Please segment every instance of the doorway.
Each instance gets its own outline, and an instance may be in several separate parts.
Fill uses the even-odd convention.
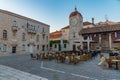
[[[73,45],[73,50],[76,51],[76,45]]]
[[[31,44],[29,47],[29,52],[32,53],[33,53],[33,46]]]
[[[16,46],[13,46],[12,49],[12,53],[16,53]]]
[[[61,51],[61,44],[59,44],[58,50]]]

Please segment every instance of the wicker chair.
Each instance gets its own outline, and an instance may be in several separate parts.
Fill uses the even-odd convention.
[[[32,54],[32,52],[30,55],[31,59],[37,59],[36,54]]]
[[[106,61],[109,65],[109,67],[112,67],[112,65],[115,65],[115,62],[111,60],[113,60],[117,58],[114,56],[110,56],[110,57],[106,59]]]
[[[41,59],[41,54],[36,54],[37,59]]]

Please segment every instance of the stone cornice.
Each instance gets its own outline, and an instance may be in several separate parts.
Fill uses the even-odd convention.
[[[43,23],[33,19],[20,15],[12,12],[0,9],[0,12],[5,14],[13,16],[18,18],[25,19],[25,20],[34,22],[40,24],[45,25],[49,27],[50,27],[50,25]]]

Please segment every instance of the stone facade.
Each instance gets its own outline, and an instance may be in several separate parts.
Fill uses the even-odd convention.
[[[64,51],[68,51],[75,50],[79,51],[81,49],[79,48],[86,50],[104,50],[102,51],[107,50],[112,50],[116,47],[120,49],[120,22],[114,22],[107,20],[104,22],[100,22],[95,24],[94,22],[94,18],[92,18],[92,23],[88,22],[89,21],[83,22],[83,18],[81,14],[78,12],[76,8],[75,7],[75,11],[72,12],[69,17],[69,25],[61,29],[61,33],[62,35],[58,38],[57,39],[57,40],[61,40],[62,37],[62,40],[67,40],[66,47],[67,48],[62,50]],[[50,35],[50,39],[54,40],[57,38],[54,38],[51,36]],[[117,37],[115,37],[115,33],[117,32]],[[61,45],[63,45],[62,43]]]
[[[84,33],[82,34],[83,38],[83,42],[84,46],[87,45],[87,38],[89,34],[90,40],[90,49],[93,50],[97,50],[98,48],[104,51],[109,50],[114,50],[115,47],[120,48],[120,28],[119,30],[120,25],[119,24],[115,25],[117,24],[113,25],[109,25],[98,27],[99,31],[101,29],[99,28],[106,27],[102,29],[104,31],[100,32],[95,32],[94,34],[94,30],[93,32],[91,27],[91,33],[88,28],[86,32],[84,32],[84,28],[83,31]],[[114,28],[112,31],[112,26],[113,27],[115,28],[116,26],[116,31]],[[108,31],[107,28],[111,29],[111,30]],[[117,34],[115,37],[115,33],[117,32]],[[118,26],[118,30],[117,28]],[[88,32],[90,33],[87,33]]]
[[[0,39],[0,52],[3,53],[21,53],[32,52],[30,53],[35,52],[44,52],[49,50],[49,25],[45,24],[35,20],[19,15],[8,11],[2,10],[0,10],[0,34],[1,32]]]
[[[67,50],[68,42],[67,44],[68,37],[66,33],[66,30],[60,30],[62,31],[57,31],[50,34],[50,50],[52,51],[56,51],[54,52],[59,51],[66,51]],[[65,37],[65,35],[66,35],[66,36]]]
[[[82,17],[81,12],[80,14],[77,10],[77,8],[74,9],[76,10],[72,12],[69,17],[69,24],[70,28],[68,29],[70,29],[69,34],[69,45],[68,50],[71,50],[69,51],[74,50],[80,50],[76,47],[80,46],[82,49],[83,44],[82,46],[82,37],[83,36],[79,35],[79,33],[83,27],[83,15]]]
[[[63,49],[61,51],[70,51],[74,50],[79,51],[81,47],[82,50],[83,44],[83,40],[81,39],[83,39],[82,35],[79,35],[79,32],[84,28],[93,27],[93,24],[89,22],[85,21],[87,22],[83,22],[83,18],[81,14],[81,13],[78,12],[76,7],[75,9],[69,16],[69,25],[65,27],[60,30],[62,35],[58,38],[54,38],[53,36],[50,36],[50,40],[57,40],[55,39],[60,40],[60,44],[58,44],[62,46],[60,47]],[[53,45],[52,49],[53,51],[56,50],[54,51],[59,51],[59,46],[58,47],[58,49],[53,48],[55,47]],[[66,42],[64,43],[62,43],[62,40],[66,40]],[[56,35],[57,36],[56,34],[53,33],[55,32],[51,33],[52,34]],[[53,44],[56,45],[57,45],[57,44]]]
[[[120,28],[119,30],[120,25],[119,24],[109,25],[108,24],[105,26],[98,27],[94,25],[92,25],[94,26],[90,28],[90,27],[87,28],[83,28],[80,32],[80,33],[83,32],[83,33],[79,35],[82,36],[82,41],[81,39],[82,43],[83,46],[82,47],[84,50],[86,46],[86,50],[88,46],[87,41],[89,35],[90,39],[89,37],[90,43],[89,47],[90,45],[90,50],[95,50],[100,49],[104,51],[105,50],[112,50],[116,47],[120,48]],[[108,30],[110,31],[106,30],[106,29],[112,29],[110,26],[114,27],[113,30]],[[115,32],[119,33],[116,35],[118,35],[116,39],[115,35]],[[101,29],[100,33],[99,31],[101,27],[102,28],[103,28],[104,29]],[[79,44],[80,41],[77,41],[79,42],[75,44]],[[106,27],[107,28],[105,29],[102,27]],[[84,25],[82,26],[84,27]]]

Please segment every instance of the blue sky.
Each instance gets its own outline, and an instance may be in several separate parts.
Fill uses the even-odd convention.
[[[68,25],[69,23],[69,15],[73,10],[74,12],[75,5],[76,5],[79,12],[83,15],[84,21],[90,21],[91,23],[91,18],[94,17],[95,19],[95,23],[99,22],[100,21],[105,21],[105,17],[107,14],[108,19],[111,21],[120,22],[120,0],[0,0],[0,9],[7,10],[24,16],[37,20],[41,22],[43,22],[50,25],[50,32],[52,32],[60,29]]]

